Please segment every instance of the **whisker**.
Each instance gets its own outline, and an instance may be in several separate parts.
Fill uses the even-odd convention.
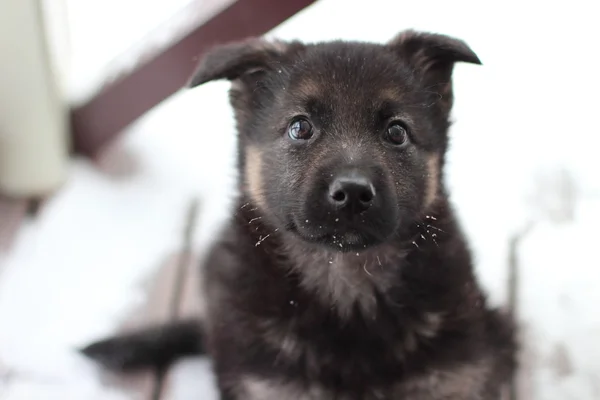
[[[364,271],[370,276],[372,276],[372,274],[368,271],[366,267],[367,263],[366,259],[365,262],[363,266]]]
[[[445,231],[441,229],[431,225],[427,225],[427,227],[431,228],[443,233],[447,233]]]
[[[255,245],[255,247],[257,247],[263,242],[270,236],[271,236],[271,234],[267,234],[267,235],[263,237],[261,236]]]

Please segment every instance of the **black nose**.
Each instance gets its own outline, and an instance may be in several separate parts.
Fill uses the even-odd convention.
[[[355,213],[359,213],[365,211],[373,204],[376,194],[375,189],[371,181],[363,175],[355,171],[353,172],[344,174],[335,178],[329,187],[329,203],[339,209],[347,209]]]

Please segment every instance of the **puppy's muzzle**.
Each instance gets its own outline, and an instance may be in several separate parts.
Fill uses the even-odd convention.
[[[301,211],[294,215],[294,225],[303,238],[328,245],[339,251],[347,251],[355,249],[362,249],[386,240],[395,230],[398,224],[399,218],[395,195],[389,177],[381,166],[370,163],[347,165],[339,165],[332,163],[319,170],[310,181]]]

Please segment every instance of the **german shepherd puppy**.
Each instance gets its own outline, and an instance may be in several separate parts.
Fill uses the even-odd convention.
[[[147,366],[164,367],[180,356],[205,352],[212,358],[222,400],[400,400],[500,400],[516,366],[512,320],[489,306],[474,276],[471,254],[451,207],[442,178],[453,97],[451,77],[455,62],[481,64],[477,56],[463,41],[448,36],[406,30],[386,44],[338,41],[312,44],[272,41],[256,38],[215,47],[205,55],[190,83],[192,88],[212,80],[232,80],[230,99],[235,112],[239,137],[239,197],[235,212],[210,251],[204,266],[207,315],[202,321],[187,321],[111,338],[88,346],[83,352],[111,369],[125,370]]]

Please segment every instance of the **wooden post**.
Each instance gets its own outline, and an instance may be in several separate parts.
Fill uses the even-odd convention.
[[[0,69],[0,191],[12,197],[32,198],[43,197],[57,188],[65,180],[68,155],[68,109],[62,98],[54,73],[46,35],[40,0],[1,0],[0,5],[0,54],[3,60]]]

